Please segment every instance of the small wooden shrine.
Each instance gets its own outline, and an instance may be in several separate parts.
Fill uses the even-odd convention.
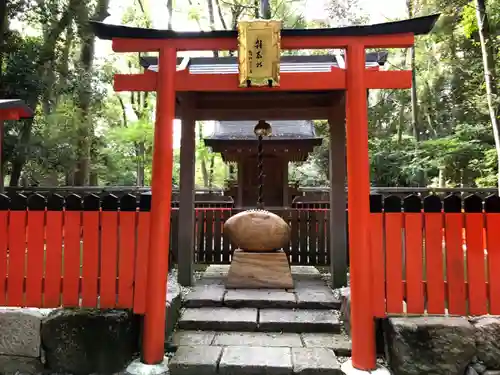
[[[301,162],[306,160],[310,152],[317,146],[321,145],[323,139],[316,136],[313,122],[304,120],[290,120],[286,121],[268,121],[272,128],[272,134],[268,137],[263,138],[264,201],[267,207],[288,207],[297,191],[293,186],[289,186],[288,175],[288,168],[289,162]],[[258,168],[257,153],[258,143],[253,129],[258,120],[251,121],[224,121],[216,122],[213,134],[205,139],[205,145],[211,148],[214,152],[221,153],[224,162],[237,164],[237,181],[228,187],[226,194],[232,196],[237,207],[251,207],[255,205],[258,185]]]
[[[3,158],[2,159],[3,153],[4,127],[3,121],[11,120],[20,120],[20,119],[33,117],[33,113],[32,109],[27,106],[23,100],[17,99],[0,99],[0,193],[3,192],[4,187]]]

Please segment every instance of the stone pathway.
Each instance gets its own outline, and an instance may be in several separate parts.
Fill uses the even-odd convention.
[[[224,282],[229,266],[209,266],[200,280],[183,302],[184,308],[172,341],[179,348],[169,363],[170,375],[193,375],[202,374],[243,375],[266,374],[270,375],[293,374],[341,374],[340,365],[336,356],[350,356],[351,344],[348,338],[342,333],[338,310],[341,302],[335,298],[330,288],[326,285],[317,269],[313,267],[291,267],[296,287],[290,290],[225,290]]]

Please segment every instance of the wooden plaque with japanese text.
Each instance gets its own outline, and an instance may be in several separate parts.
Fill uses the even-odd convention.
[[[238,25],[238,37],[239,87],[264,86],[279,86],[280,76],[280,58],[281,50],[280,41],[281,21],[275,20],[257,20],[253,21],[240,21]]]

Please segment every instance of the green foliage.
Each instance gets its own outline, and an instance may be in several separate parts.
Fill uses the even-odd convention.
[[[150,93],[114,93],[112,89],[112,75],[118,72],[140,72],[138,54],[108,56],[96,62],[90,72],[81,61],[84,39],[79,33],[81,15],[70,13],[70,20],[51,47],[46,44],[68,8],[69,0],[44,0],[34,7],[32,0],[14,0],[9,3],[9,18],[25,26],[28,31],[18,32],[11,27],[6,30],[0,52],[0,94],[4,97],[17,97],[25,100],[37,110],[34,121],[6,122],[3,152],[4,168],[10,174],[21,156],[27,156],[22,173],[29,183],[52,184],[70,183],[85,144],[90,148],[91,165],[89,171],[95,178],[93,183],[108,185],[150,184],[153,146],[155,95]],[[440,12],[442,16],[433,33],[417,39],[415,60],[418,104],[417,127],[412,124],[411,96],[409,90],[372,90],[369,97],[369,138],[372,184],[379,186],[399,186],[436,185],[440,176],[449,185],[494,186],[497,182],[497,159],[487,110],[481,52],[478,42],[475,2],[467,0],[415,0],[413,14],[417,16]],[[255,2],[251,0],[221,0],[212,2],[215,24],[211,26],[207,0],[176,1],[176,12],[197,23],[200,29],[219,28],[233,28],[239,19],[255,17]],[[316,134],[324,138],[323,144],[312,153],[306,163],[290,166],[290,179],[301,185],[315,186],[328,184],[329,133],[326,121],[315,122]],[[227,180],[227,168],[219,155],[211,152],[203,143],[203,131],[207,124],[199,123],[196,139],[196,182],[198,186],[224,187]],[[365,23],[368,15],[362,10],[359,1],[331,0],[326,2],[325,19],[320,26],[336,26]],[[271,0],[272,17],[282,19],[286,28],[303,28],[319,26],[303,17],[307,0]],[[122,22],[131,26],[152,27],[151,10],[143,0],[144,9],[134,0],[123,14]],[[391,50],[386,67],[390,69],[408,68],[408,51]],[[489,0],[488,9],[493,35],[500,35],[500,0]],[[177,185],[179,177],[179,150],[174,150],[173,183]],[[90,95],[89,109],[82,113],[82,93]],[[82,8],[91,15],[97,1],[91,1]],[[496,52],[500,50],[498,36],[494,41]],[[41,55],[50,57],[40,66]],[[89,130],[84,136],[86,142],[82,142],[82,129]]]

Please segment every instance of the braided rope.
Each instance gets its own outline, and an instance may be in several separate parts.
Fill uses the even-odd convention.
[[[264,173],[263,168],[263,136],[259,134],[258,139],[258,184],[259,182],[258,190],[258,194],[257,207],[262,210],[264,206],[263,197]]]

